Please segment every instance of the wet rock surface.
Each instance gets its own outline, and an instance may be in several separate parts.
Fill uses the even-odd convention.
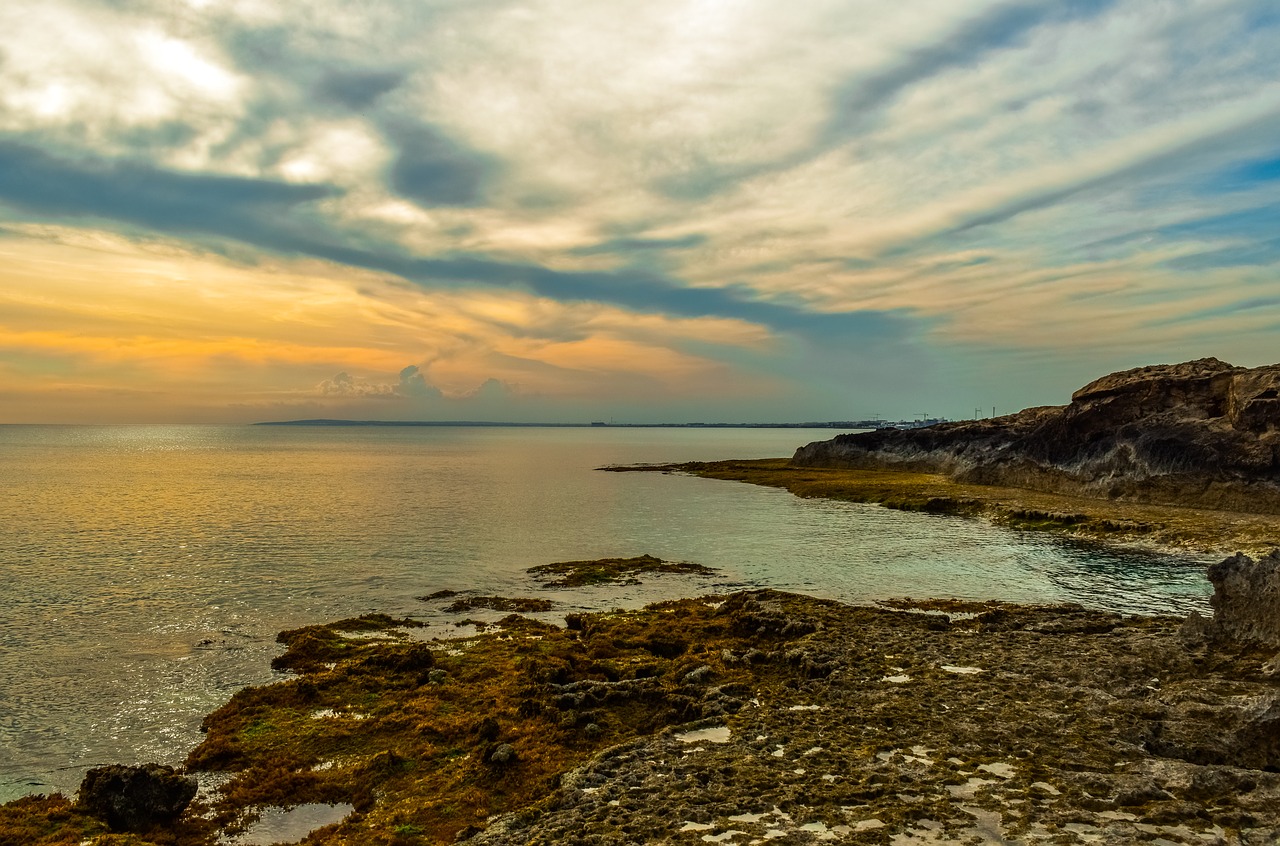
[[[791,461],[797,466],[848,468],[897,468],[946,474],[959,481],[1141,502],[1167,503],[1248,512],[1280,514],[1280,365],[1246,369],[1211,358],[1179,364],[1137,368],[1105,376],[1076,391],[1069,405],[1033,408],[1005,417],[948,423],[915,430],[888,429],[842,436],[801,447]]]
[[[453,601],[444,610],[453,613],[482,609],[508,612],[529,613],[550,611],[553,607],[553,603],[549,600],[538,598],[511,598],[496,596],[469,596]]]

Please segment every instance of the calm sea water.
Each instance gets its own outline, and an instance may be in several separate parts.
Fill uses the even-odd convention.
[[[1128,611],[1182,613],[1208,604],[1201,560],[1115,551],[992,527],[976,521],[797,498],[781,490],[678,476],[594,472],[605,464],[785,456],[804,443],[836,434],[829,430],[164,427],[0,427],[0,802],[28,792],[73,791],[87,768],[108,762],[179,762],[198,739],[199,719],[243,685],[267,681],[278,630],[375,610],[447,623],[439,605],[415,598],[442,588],[552,597],[565,610],[635,606],[659,597],[766,585],[856,602],[907,595],[1073,602]],[[540,591],[523,570],[550,561],[643,553],[721,568],[716,578],[662,577],[640,587],[591,589],[568,594]]]

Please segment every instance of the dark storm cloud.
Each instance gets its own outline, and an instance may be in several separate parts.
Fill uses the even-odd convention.
[[[409,77],[403,68],[372,65],[367,57],[334,55],[335,44],[301,38],[296,32],[280,27],[231,32],[225,39],[226,49],[240,69],[260,79],[271,76],[275,84],[259,87],[259,94],[232,140],[236,144],[269,136],[269,128],[284,114],[358,113],[376,129],[393,151],[393,161],[386,175],[389,189],[424,207],[471,207],[483,204],[489,187],[502,171],[499,160],[472,149],[438,127],[414,115],[396,95]],[[263,157],[270,164],[270,150]]]
[[[618,238],[587,246],[580,247],[570,251],[576,255],[627,254],[638,253],[659,252],[688,249],[700,246],[707,242],[707,236],[699,234],[691,234],[685,236],[670,238]]]
[[[444,281],[465,282],[522,289],[557,301],[602,302],[636,311],[692,318],[713,317],[735,318],[831,343],[892,338],[905,334],[908,321],[904,314],[876,311],[825,313],[810,311],[798,305],[755,299],[744,286],[690,288],[669,277],[643,269],[567,272],[524,263],[505,262],[479,257],[461,257],[445,259],[416,259],[401,264],[397,273],[411,280],[434,284]]]
[[[222,35],[222,44],[238,68],[257,79],[269,76],[277,83],[273,93],[277,97],[287,93],[300,102],[305,95],[307,104],[336,106],[349,111],[360,112],[402,85],[409,75],[400,67],[382,67],[363,56],[358,57],[335,54],[335,44],[301,41],[298,33],[286,27],[265,27],[256,29],[234,29]]]
[[[554,270],[536,264],[504,261],[481,256],[414,257],[392,244],[354,244],[307,215],[307,204],[340,193],[335,187],[174,172],[142,164],[90,158],[60,158],[30,146],[9,140],[0,142],[0,202],[28,214],[56,220],[95,218],[206,240],[227,239],[279,254],[306,256],[392,274],[422,285],[462,287],[478,286],[512,288],[557,300],[606,303],[641,312],[690,317],[732,317],[829,342],[882,339],[903,335],[907,319],[888,312],[816,313],[797,305],[755,299],[745,287],[690,288],[667,276],[643,269],[574,272]]]
[[[403,67],[371,65],[368,56],[342,55],[338,44],[306,37],[282,26],[236,31],[225,36],[226,49],[240,69],[260,80],[269,76],[274,84],[258,86],[258,95],[226,148],[270,137],[270,129],[282,114],[322,116],[336,112],[361,115],[376,130],[391,149],[394,158],[385,176],[389,190],[424,207],[472,207],[481,205],[502,169],[500,161],[466,146],[447,132],[412,113],[398,93],[410,77]],[[259,158],[264,166],[271,166],[288,148],[264,148]]]

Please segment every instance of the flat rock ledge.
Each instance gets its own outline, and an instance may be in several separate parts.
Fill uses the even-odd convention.
[[[291,680],[241,691],[205,720],[206,739],[187,759],[188,770],[222,770],[228,780],[164,830],[142,836],[111,833],[59,797],[34,797],[0,807],[0,842],[109,846],[210,846],[265,806],[350,803],[352,814],[308,835],[307,844],[409,846],[462,842],[483,846],[603,846],[607,844],[1084,844],[1223,844],[1257,846],[1280,844],[1280,680],[1265,669],[1276,649],[1224,636],[1190,636],[1183,619],[1122,616],[1073,606],[1025,607],[951,600],[864,608],[771,590],[662,602],[641,611],[571,615],[565,629],[511,615],[494,630],[462,641],[422,642],[390,618],[372,616],[283,633]],[[1215,621],[1230,628],[1233,604],[1220,600]],[[1248,573],[1231,564],[1219,588]]]
[[[1130,618],[1073,607],[1036,609],[948,603],[949,616],[926,607],[915,613],[844,607],[801,597],[765,592],[737,600],[754,613],[805,622],[816,630],[787,649],[755,659],[791,666],[792,680],[748,701],[740,710],[610,748],[561,779],[559,789],[538,807],[503,816],[468,840],[478,846],[529,844],[687,843],[1070,844],[1276,844],[1280,835],[1280,686],[1260,672],[1261,656],[1250,649],[1187,643],[1177,637],[1180,620]]]

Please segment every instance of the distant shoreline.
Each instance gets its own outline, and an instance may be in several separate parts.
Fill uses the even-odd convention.
[[[483,421],[400,421],[321,419],[306,419],[287,421],[269,421],[250,424],[256,426],[360,427],[484,427],[507,428],[694,428],[727,429],[827,429],[853,430],[887,428],[913,428],[942,421],[933,420],[916,422],[904,421],[893,422],[878,420],[856,421],[825,421],[794,423],[734,423],[728,422],[706,423],[635,423],[593,422],[585,423],[563,422],[556,423]]]

